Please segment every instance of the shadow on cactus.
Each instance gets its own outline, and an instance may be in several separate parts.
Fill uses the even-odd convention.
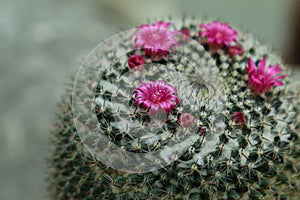
[[[288,71],[277,56],[267,47],[259,44],[251,35],[243,35],[227,24],[216,21],[211,22],[185,21],[183,22],[167,22],[161,21],[150,24],[144,24],[133,30],[126,31],[113,36],[99,45],[90,53],[82,64],[75,78],[72,90],[67,91],[60,105],[56,125],[53,131],[52,150],[49,160],[50,165],[49,186],[53,199],[299,199],[300,172],[299,115],[299,92],[289,87]]]

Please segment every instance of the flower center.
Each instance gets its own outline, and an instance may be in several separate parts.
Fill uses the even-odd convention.
[[[160,103],[164,97],[164,92],[166,91],[162,90],[157,90],[159,91],[154,91],[156,92],[152,94],[151,97],[151,101],[154,103]]]
[[[217,31],[216,38],[221,38],[222,37],[222,33],[218,32]]]
[[[259,80],[263,80],[264,79],[264,75],[259,75]]]
[[[152,39],[156,41],[160,40],[161,38],[160,34],[156,33],[153,33],[152,35]]]

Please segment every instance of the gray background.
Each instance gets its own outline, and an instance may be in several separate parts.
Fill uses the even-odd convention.
[[[75,74],[77,68],[84,57],[95,46],[102,40],[117,32],[118,28],[133,21],[139,22],[148,17],[158,18],[166,13],[175,16],[181,16],[182,12],[188,15],[203,16],[225,20],[253,33],[275,47],[285,49],[285,44],[287,40],[288,16],[291,1],[287,0],[253,0],[249,1],[237,0],[222,0],[164,1],[141,1],[134,0],[122,1],[112,0],[108,1],[54,0],[0,0],[0,95],[1,99],[0,114],[0,200],[21,199],[26,200],[47,199],[45,178],[47,170],[46,165],[49,137],[49,130],[54,119],[54,115],[57,103],[71,75]]]

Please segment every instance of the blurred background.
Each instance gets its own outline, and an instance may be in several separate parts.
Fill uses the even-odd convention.
[[[292,38],[298,38],[300,26],[296,16],[298,12],[293,11],[298,0],[254,0],[250,1],[232,0],[179,0],[163,1],[153,0],[149,1],[137,0],[107,0],[103,1],[89,0],[28,0],[24,1],[16,0],[0,0],[0,95],[1,99],[0,112],[0,200],[21,199],[26,200],[47,199],[46,185],[47,165],[46,160],[48,153],[49,131],[55,117],[56,106],[64,90],[66,84],[70,82],[70,76],[74,75],[82,60],[99,42],[122,29],[127,28],[129,24],[143,22],[148,18],[158,19],[162,16],[168,15],[180,18],[183,14],[187,16],[204,17],[226,21],[258,36],[261,40],[288,55],[287,61],[294,65],[299,64],[299,41]]]

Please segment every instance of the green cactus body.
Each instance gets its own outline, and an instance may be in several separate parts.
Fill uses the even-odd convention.
[[[116,44],[107,44],[105,49],[95,49],[88,57],[82,67],[89,67],[87,71],[80,71],[75,80],[75,85],[67,91],[59,107],[56,124],[53,131],[52,150],[50,158],[50,173],[49,178],[51,195],[56,199],[299,199],[300,171],[299,116],[299,93],[289,87],[289,80],[285,78],[283,87],[273,87],[264,93],[254,93],[248,86],[248,75],[246,69],[249,57],[257,63],[264,57],[273,64],[279,63],[284,75],[290,72],[282,66],[281,60],[268,48],[259,44],[252,36],[239,34],[238,41],[244,51],[241,55],[229,56],[227,47],[212,48],[198,35],[200,22],[190,21],[172,23],[173,28],[179,30],[188,28],[191,38],[189,42],[182,41],[169,52],[167,56],[153,57],[147,56],[143,48],[134,51],[132,34],[125,33]],[[147,81],[156,81],[163,80],[177,89],[178,102],[170,112],[153,116],[141,106],[135,106],[136,102],[134,88]],[[127,59],[138,52],[145,60],[144,69],[135,71],[128,68]],[[189,127],[184,127],[179,119],[185,112],[195,117]],[[124,153],[114,152],[113,145],[119,146]],[[116,49],[124,53],[118,54]],[[239,117],[238,122],[233,116]],[[84,103],[76,104],[79,100]],[[105,140],[100,135],[109,139]]]

